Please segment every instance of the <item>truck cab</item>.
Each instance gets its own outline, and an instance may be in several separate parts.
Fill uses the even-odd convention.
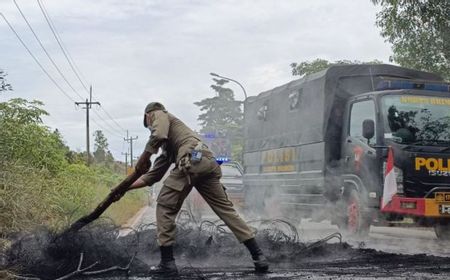
[[[348,232],[354,234],[367,233],[371,224],[392,223],[408,218],[421,225],[434,226],[438,238],[450,238],[450,85],[434,74],[391,65],[380,64],[376,65],[347,65],[333,66],[327,69],[264,92],[246,100],[244,130],[244,181],[246,207],[266,216],[287,216],[295,218],[331,219]],[[386,164],[389,154],[393,155],[394,170],[397,189],[393,199],[384,207],[380,207],[383,194]]]
[[[418,224],[434,226],[438,237],[446,238],[450,213],[450,98],[449,85],[442,82],[395,79],[381,80],[375,91],[350,98],[346,106],[345,121],[342,134],[343,167],[345,171],[344,180],[356,185],[352,177],[362,180],[358,185],[366,186],[359,193],[363,204],[372,213],[362,218],[379,220],[381,215],[383,220],[394,221],[409,217],[413,218]],[[390,203],[381,209],[381,201],[388,149],[392,149],[397,187],[397,192]],[[349,209],[346,215],[353,215]]]

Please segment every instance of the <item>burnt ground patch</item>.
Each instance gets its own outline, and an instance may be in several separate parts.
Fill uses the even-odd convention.
[[[175,254],[180,271],[180,279],[297,279],[301,277],[320,279],[356,279],[384,278],[397,279],[445,279],[450,277],[450,258],[421,255],[410,255],[392,254],[362,247],[353,247],[344,242],[339,242],[340,234],[329,236],[333,243],[323,240],[316,243],[302,243],[294,227],[282,220],[252,221],[257,231],[257,238],[271,264],[271,273],[264,275],[254,275],[249,253],[219,221],[213,222],[207,221],[197,224],[179,222]],[[110,224],[103,222],[88,227],[73,235],[57,238],[56,234],[44,229],[38,229],[30,234],[15,237],[3,253],[2,265],[3,277],[14,275],[33,277],[37,279],[81,278],[125,279],[128,275],[139,279],[153,279],[148,273],[149,265],[159,262],[159,249],[155,240],[156,232],[154,224],[145,225],[125,236],[120,236],[118,228]],[[82,270],[94,264],[84,272],[74,273],[77,269]],[[80,266],[80,256],[83,260]]]

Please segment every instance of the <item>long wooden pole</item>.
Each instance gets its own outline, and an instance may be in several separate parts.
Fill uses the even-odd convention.
[[[68,229],[64,231],[61,235],[63,235],[76,232],[85,226],[98,218],[111,204],[115,202],[114,197],[119,194],[124,193],[132,183],[136,181],[141,175],[135,171],[131,174],[112,190],[103,201],[99,203],[97,207],[89,214],[82,217],[72,224]]]

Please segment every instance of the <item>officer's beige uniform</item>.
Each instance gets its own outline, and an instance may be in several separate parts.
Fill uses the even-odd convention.
[[[243,220],[239,217],[220,182],[221,170],[212,154],[205,145],[201,148],[203,156],[200,162],[184,165],[185,159],[189,159],[190,153],[200,142],[199,136],[177,118],[166,111],[158,110],[150,112],[152,121],[149,125],[152,133],[145,149],[152,154],[156,154],[159,148],[163,149],[163,154],[157,158],[152,169],[141,177],[149,186],[158,182],[164,175],[172,163],[177,164],[165,181],[157,199],[156,217],[157,221],[157,237],[160,246],[168,246],[174,244],[176,230],[175,219],[186,197],[194,186],[213,210],[225,223],[231,230],[239,241],[242,242],[254,237],[254,233]]]

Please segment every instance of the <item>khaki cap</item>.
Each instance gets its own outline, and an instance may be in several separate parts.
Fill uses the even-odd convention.
[[[166,111],[165,106],[158,102],[151,102],[145,107],[144,116],[143,122],[145,127],[148,127],[146,119],[146,115],[145,114],[149,113],[149,112],[157,110],[161,110]]]

